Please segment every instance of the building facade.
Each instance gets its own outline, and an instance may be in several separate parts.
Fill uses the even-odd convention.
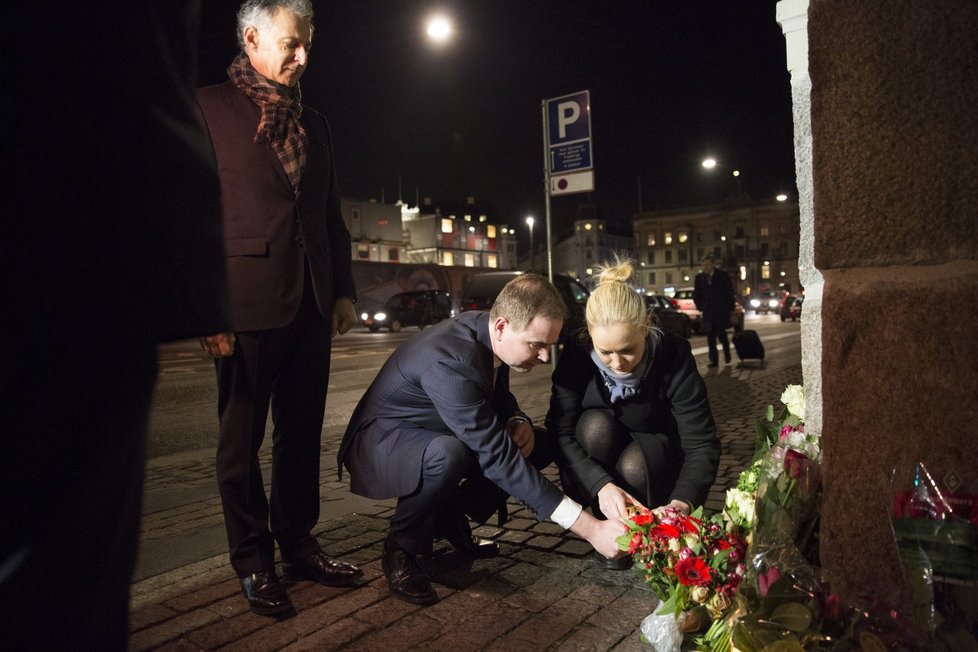
[[[745,297],[758,292],[785,290],[791,292],[799,292],[798,259],[800,234],[798,202],[785,200],[762,203],[721,204],[696,208],[637,212],[633,220],[635,254],[640,270],[637,284],[649,293],[669,293],[684,287],[691,287],[703,257],[712,253],[718,265],[730,273],[737,295]]]
[[[630,235],[612,233],[608,231],[606,221],[599,219],[575,219],[573,235],[553,246],[553,263],[554,271],[585,282],[595,273],[597,265],[612,260],[617,253],[634,258],[634,238]],[[537,254],[536,266],[540,268],[545,267],[545,254]]]
[[[407,263],[431,263],[445,266],[474,267],[493,269],[513,269],[516,265],[516,232],[506,224],[501,224],[494,218],[490,207],[479,203],[472,196],[456,204],[436,204],[429,199],[425,198],[417,208],[403,207],[402,218],[404,237],[407,244]]]

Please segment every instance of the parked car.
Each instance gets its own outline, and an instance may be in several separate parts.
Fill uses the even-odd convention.
[[[786,298],[782,307],[780,316],[782,323],[788,319],[794,321],[801,318],[802,305],[804,301],[804,295],[800,296],[790,296]]]
[[[453,316],[451,297],[448,292],[437,290],[420,290],[401,293],[391,296],[382,308],[372,314],[368,313],[361,314],[362,321],[371,331],[375,332],[385,327],[396,333],[406,326],[417,326],[419,330]]]
[[[674,292],[673,296],[679,311],[689,316],[691,321],[693,332],[700,333],[704,332],[702,318],[702,313],[696,307],[693,298],[694,288],[681,288]],[[744,318],[745,312],[744,308],[739,302],[735,301],[733,310],[731,314],[731,324],[735,332],[739,332],[743,330],[744,326]]]
[[[665,296],[652,294],[644,296],[645,303],[653,318],[653,322],[661,329],[688,339],[693,334],[692,319],[686,314],[678,310],[676,300]]]
[[[489,310],[501,290],[510,280],[524,272],[518,271],[483,272],[472,277],[463,289],[460,307],[461,312],[471,310]],[[554,274],[553,282],[564,301],[568,314],[560,334],[560,341],[563,342],[568,336],[584,326],[584,311],[589,293],[585,287],[571,277],[561,274]]]
[[[749,302],[750,308],[757,314],[766,314],[780,310],[781,298],[777,292],[759,292],[758,294],[750,297]]]
[[[693,298],[694,288],[690,287],[686,288],[680,288],[673,293],[673,298],[676,302],[676,309],[690,317],[693,331],[699,333],[702,329],[702,315],[701,311],[697,309]]]

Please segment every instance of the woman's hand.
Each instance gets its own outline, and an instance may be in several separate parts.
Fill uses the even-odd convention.
[[[664,515],[665,510],[669,509],[673,509],[685,516],[689,515],[691,510],[690,505],[683,501],[679,500],[674,500],[667,504],[653,509],[653,512],[660,517]]]
[[[641,508],[645,507],[638,500],[622,489],[613,483],[607,483],[598,492],[598,501],[601,512],[609,519],[622,519],[628,517],[627,508],[630,505]]]

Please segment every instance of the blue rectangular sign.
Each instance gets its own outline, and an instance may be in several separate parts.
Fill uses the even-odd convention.
[[[591,168],[591,144],[589,140],[583,140],[575,143],[550,147],[550,173],[560,173]]]
[[[548,146],[553,146],[590,138],[590,114],[589,91],[582,91],[566,96],[547,100]]]

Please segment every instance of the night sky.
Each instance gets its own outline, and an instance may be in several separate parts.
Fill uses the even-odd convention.
[[[333,131],[341,195],[352,198],[397,201],[399,176],[402,198],[413,205],[418,194],[446,204],[472,196],[494,208],[500,220],[520,225],[525,215],[544,215],[541,100],[590,89],[596,192],[553,198],[554,231],[566,230],[579,203],[592,203],[613,226],[626,226],[640,203],[645,210],[700,205],[723,199],[735,188],[730,169],[741,169],[740,187],[756,200],[784,192],[795,197],[789,72],[785,69],[785,40],[775,20],[775,0],[708,1],[694,0],[460,0],[435,3],[422,0],[339,0],[315,3],[315,32],[309,66],[301,81],[304,101],[327,115]],[[236,52],[234,21],[237,2],[206,0],[202,17],[200,83],[225,81],[225,68]],[[434,47],[424,34],[425,20],[438,9],[453,20],[457,34],[447,47]],[[721,164],[711,175],[699,165],[708,153]]]

